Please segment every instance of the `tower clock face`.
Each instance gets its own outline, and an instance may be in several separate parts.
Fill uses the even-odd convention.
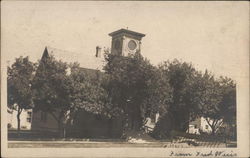
[[[135,50],[137,46],[136,42],[134,40],[130,40],[128,43],[128,48],[131,50]]]

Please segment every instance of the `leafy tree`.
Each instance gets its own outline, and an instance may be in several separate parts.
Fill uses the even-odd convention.
[[[9,108],[17,111],[17,120],[18,130],[20,130],[20,116],[23,110],[24,109],[28,109],[32,108],[32,99],[31,82],[33,78],[34,72],[36,67],[35,64],[30,61],[28,57],[22,57],[22,56],[18,58],[17,57],[15,62],[13,63],[11,67],[8,67],[7,73],[8,75],[7,80],[8,102],[8,106]]]
[[[102,81],[103,76],[100,71],[91,70],[80,68],[79,64],[75,63],[69,64],[59,61],[55,60],[54,56],[48,56],[50,57],[45,57],[41,60],[34,80],[33,89],[35,95],[34,100],[35,106],[35,110],[39,110],[50,113],[58,123],[58,130],[62,136],[66,136],[66,124],[70,125],[71,122],[74,118],[79,110],[84,109],[84,110],[92,113],[99,114],[103,113],[104,109],[104,104],[106,104],[107,96],[104,89],[101,87]]]
[[[172,114],[169,112],[167,112],[160,115],[159,119],[154,128],[151,134],[151,136],[157,139],[168,139],[172,137],[172,135],[171,135],[174,128],[174,126],[173,121],[172,123],[173,118]]]
[[[225,109],[224,110],[222,102],[223,94],[223,90],[219,82],[215,79],[213,75],[211,75],[207,70],[204,74],[198,73],[195,79],[195,83],[193,85],[193,91],[192,89],[193,95],[193,100],[196,105],[196,111],[198,116],[203,116],[206,120],[208,124],[211,128],[212,130],[212,134],[216,134],[215,133],[221,125],[223,123],[222,120],[224,118],[223,114]]]
[[[43,56],[43,57],[40,62],[33,81],[32,88],[34,96],[34,99],[33,99],[35,107],[34,108],[35,111],[41,111],[46,112],[52,115],[57,122],[58,124],[58,131],[62,132],[62,131],[66,116],[68,113],[69,108],[70,110],[70,103],[68,87],[69,87],[69,82],[67,74],[67,70],[68,66],[67,64],[61,61],[57,61],[53,56]],[[62,133],[61,133],[61,137],[64,134]]]
[[[174,130],[182,131],[186,131],[187,128],[190,120],[192,111],[190,110],[193,108],[193,104],[191,98],[192,92],[191,94],[190,88],[193,83],[193,79],[195,75],[196,71],[192,65],[188,63],[184,62],[181,62],[176,59],[173,61],[167,61],[161,64],[160,64],[159,68],[164,72],[164,77],[167,78],[171,89],[172,89],[172,99],[169,105],[168,112],[168,116],[165,116],[172,119],[173,126],[172,126]]]
[[[232,79],[225,77],[220,77],[218,81],[219,81],[221,89],[222,89],[222,99],[220,103],[221,114],[223,118],[223,123],[225,123],[227,125],[226,130],[224,134],[234,139],[236,139],[236,99],[236,84]]]
[[[177,60],[171,61],[173,62],[167,61],[160,65],[160,69],[165,72],[165,78],[169,78],[169,83],[172,90],[172,94],[173,98],[167,110],[167,115],[162,115],[156,129],[155,133],[165,133],[162,129],[166,129],[170,132],[172,127],[174,130],[185,131],[188,127],[189,122],[195,118],[203,116],[206,120],[212,130],[212,134],[214,134],[222,124],[224,122],[230,122],[232,125],[236,118],[236,87],[234,82],[230,78],[226,78],[222,77],[218,80],[215,79],[214,76],[207,71],[205,73],[199,72],[194,69],[192,65],[184,62],[183,63]],[[172,120],[172,124],[167,120]],[[165,125],[169,127],[160,127]]]
[[[108,79],[106,85],[106,89],[112,106],[117,108],[120,113],[118,114],[123,118],[124,122],[124,130],[132,130],[139,131],[143,125],[143,120],[151,114],[149,113],[154,113],[165,107],[170,97],[168,88],[167,83],[161,76],[163,75],[157,69],[157,68],[151,65],[148,60],[144,59],[139,52],[138,52],[133,55],[126,57],[108,54],[106,58],[107,64],[104,68],[105,72],[108,76]]]
[[[69,94],[70,112],[72,116],[72,117],[69,118],[72,119],[75,114],[78,110],[83,109],[86,111],[96,114],[101,114],[105,113],[104,108],[107,103],[107,94],[102,85],[103,80],[104,76],[100,71],[96,70],[88,70],[79,67],[79,64],[75,63],[74,63],[70,66],[71,70],[71,74],[69,76]],[[88,74],[87,71],[91,71]]]
[[[228,123],[229,124],[236,124],[236,84],[232,79],[225,77],[219,77],[221,78],[217,81],[221,84],[220,85],[222,93],[222,99],[220,103],[221,107],[221,112],[223,117],[223,121]]]

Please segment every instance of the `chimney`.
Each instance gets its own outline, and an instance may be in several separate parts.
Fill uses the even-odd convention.
[[[96,46],[96,55],[94,56],[98,57],[101,57],[101,49],[102,49],[100,46]]]

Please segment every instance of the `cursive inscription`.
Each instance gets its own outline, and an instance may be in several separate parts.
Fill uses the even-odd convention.
[[[204,152],[204,151],[188,152],[180,151],[182,152],[177,152],[171,151],[170,155],[168,156],[175,157],[236,157],[237,155],[238,154],[232,151],[222,151],[224,150],[219,151],[209,150],[211,151]]]

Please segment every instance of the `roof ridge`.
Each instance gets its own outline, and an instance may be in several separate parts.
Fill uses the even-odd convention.
[[[134,34],[135,36],[139,36],[141,38],[145,36],[146,34],[141,33],[134,31],[122,28],[118,30],[113,32],[109,33],[109,36],[114,36],[118,34],[123,33]]]
[[[50,50],[54,50],[67,53],[75,53],[73,54],[77,53],[75,54],[81,54],[78,52],[70,51],[62,49],[61,49],[54,47],[50,46],[46,46],[47,49]]]
[[[103,67],[104,61],[105,63],[104,57],[98,58],[100,57],[97,57],[93,54],[86,54],[77,52],[69,51],[61,49],[56,48],[51,46],[46,46],[45,49],[47,49],[47,52],[49,56],[51,55],[55,57],[58,60],[62,60],[63,62],[72,63],[76,62],[80,64],[80,67],[91,69],[102,69]]]

